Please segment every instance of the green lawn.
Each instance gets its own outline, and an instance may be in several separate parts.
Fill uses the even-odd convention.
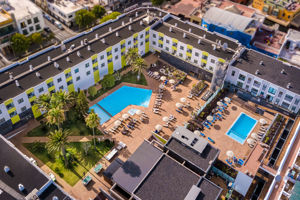
[[[96,147],[97,151],[93,149],[93,144],[90,148],[87,156],[83,149],[83,143],[76,142],[74,143],[70,143],[67,150],[70,154],[74,156],[74,161],[70,169],[64,167],[64,163],[59,157],[59,153],[50,153],[49,155],[45,147],[45,144],[41,143],[37,145],[36,143],[27,144],[23,144],[26,148],[57,174],[62,178],[69,184],[72,186],[76,184],[94,165],[113,147],[113,143],[112,143],[107,140],[99,143],[98,142]]]
[[[90,96],[88,97],[91,101],[95,99],[112,89],[118,85],[123,82],[132,83],[134,84],[145,85],[146,87],[147,83],[145,76],[141,73],[140,79],[138,82],[137,77],[137,72],[131,72],[131,71],[126,74],[122,76],[120,81],[116,81],[114,86],[110,88],[107,88],[103,89],[103,88],[98,90],[96,95],[94,97]]]

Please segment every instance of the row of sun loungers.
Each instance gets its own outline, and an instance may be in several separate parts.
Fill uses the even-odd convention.
[[[156,99],[154,105],[153,111],[155,114],[159,114],[160,110],[160,106],[161,106],[163,102],[162,101],[163,96],[164,92],[163,94],[164,90],[163,89],[159,89],[159,93],[156,95]]]
[[[151,78],[155,78],[153,79],[159,80],[160,79],[160,75],[155,76],[154,73],[155,72],[150,71],[146,74]]]

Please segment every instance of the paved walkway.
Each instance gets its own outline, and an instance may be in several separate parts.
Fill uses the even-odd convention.
[[[31,143],[38,142],[45,143],[49,141],[49,138],[47,137],[22,137],[19,142],[24,143]],[[68,142],[87,142],[92,140],[93,138],[94,137],[90,135],[88,136],[69,136],[68,138]],[[102,135],[100,136],[96,135],[95,138],[100,138],[101,140],[110,139],[111,139],[111,136],[107,135]]]

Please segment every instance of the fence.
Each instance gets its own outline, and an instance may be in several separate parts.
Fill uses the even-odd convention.
[[[207,101],[198,111],[197,114],[198,115],[203,111],[208,104],[210,104],[210,103],[217,95],[221,90],[221,88],[218,88],[215,92]]]
[[[229,182],[230,182],[234,183],[235,179],[230,176],[219,169],[213,166],[212,167],[212,171],[219,176]]]

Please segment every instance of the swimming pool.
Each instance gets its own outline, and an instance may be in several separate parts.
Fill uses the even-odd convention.
[[[101,124],[105,123],[107,121],[113,116],[117,114],[125,108],[130,105],[135,105],[139,106],[148,107],[152,93],[152,90],[134,87],[124,86],[123,86],[117,90],[100,101],[91,107],[90,108],[90,109],[94,109],[95,111],[101,119]]]
[[[242,144],[243,144],[246,139],[255,126],[257,122],[258,121],[244,113],[241,113],[237,119],[230,128],[226,134],[227,135],[238,142]]]

